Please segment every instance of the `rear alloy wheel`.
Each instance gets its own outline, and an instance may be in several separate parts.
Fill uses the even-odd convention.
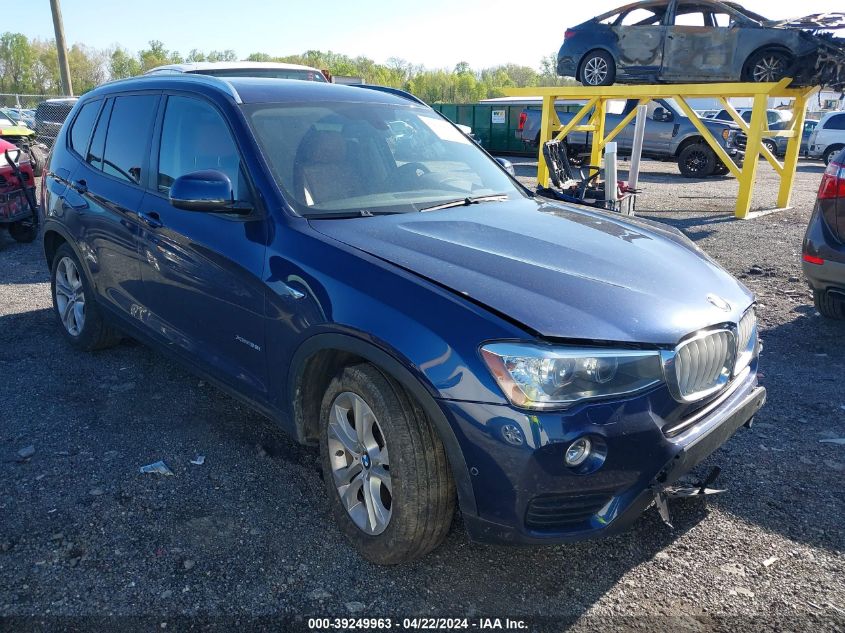
[[[372,365],[361,364],[343,369],[331,382],[322,400],[320,444],[325,484],[334,518],[345,535],[366,559],[379,564],[396,564],[418,559],[439,545],[450,529],[455,506],[455,489],[442,443],[424,412],[399,384]]]
[[[55,313],[66,339],[76,348],[87,351],[110,347],[120,341],[121,337],[119,333],[104,322],[99,308],[93,298],[93,291],[74,252],[68,244],[62,244],[57,250],[52,264],[51,287]]]
[[[613,58],[607,53],[603,51],[595,51],[590,53],[584,58],[581,71],[581,83],[586,86],[599,86],[612,85],[615,79],[616,67]]]
[[[845,320],[845,294],[832,293],[826,291],[814,290],[814,303],[817,310],[823,317],[830,319]]]
[[[775,141],[771,139],[764,139],[762,142],[764,146],[768,148],[772,155],[777,156],[777,145]]]
[[[775,82],[779,81],[785,77],[790,65],[790,57],[786,54],[782,52],[774,50],[764,50],[752,56],[746,64],[745,80],[756,83],[767,82]]]
[[[707,145],[703,143],[693,143],[685,147],[680,153],[678,157],[678,164],[680,172],[684,177],[691,178],[705,178],[713,175],[716,171],[718,159],[712,149]]]

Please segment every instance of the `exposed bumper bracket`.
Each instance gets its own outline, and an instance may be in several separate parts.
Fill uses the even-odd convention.
[[[716,489],[708,487],[718,478],[722,469],[718,466],[714,466],[708,474],[701,482],[691,485],[671,485],[660,488],[655,491],[655,497],[654,501],[661,518],[668,527],[674,528],[671,522],[671,517],[669,512],[668,501],[669,498],[685,498],[709,495],[725,492],[725,489]]]

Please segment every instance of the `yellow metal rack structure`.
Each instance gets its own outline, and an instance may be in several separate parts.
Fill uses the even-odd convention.
[[[739,182],[739,189],[735,210],[736,217],[742,219],[751,217],[751,204],[759,156],[766,158],[780,177],[777,208],[789,208],[792,188],[798,160],[808,98],[819,88],[789,88],[790,78],[776,83],[724,83],[702,84],[617,85],[594,87],[565,87],[515,88],[504,90],[507,96],[539,96],[543,98],[537,181],[544,186],[549,186],[549,175],[542,153],[543,144],[553,138],[561,139],[573,131],[592,132],[591,165],[601,164],[602,151],[636,116],[636,107],[609,132],[604,128],[608,101],[623,99],[638,99],[642,105],[655,98],[673,98],[695,126],[703,138]],[[688,102],[689,98],[717,98],[747,137],[743,167],[736,164],[713,137]],[[792,117],[790,128],[783,130],[769,130],[766,113],[770,98],[792,99]],[[554,106],[558,99],[585,101],[584,105],[565,126],[561,124]],[[750,123],[745,122],[728,100],[734,97],[749,97],[753,99],[752,113]],[[786,153],[782,163],[763,144],[763,138],[784,137],[788,139]],[[589,115],[587,122],[581,123]]]

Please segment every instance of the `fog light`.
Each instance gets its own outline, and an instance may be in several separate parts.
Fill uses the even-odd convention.
[[[591,441],[585,437],[576,440],[570,444],[565,453],[565,462],[567,466],[575,467],[581,464],[589,457],[592,446]]]

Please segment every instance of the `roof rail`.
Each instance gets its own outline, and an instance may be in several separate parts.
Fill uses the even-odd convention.
[[[183,81],[187,80],[194,83],[198,83],[216,87],[221,89],[234,99],[237,104],[243,104],[242,100],[234,85],[224,78],[194,73],[186,73],[177,71],[164,70],[114,81],[102,85],[107,86],[127,82],[147,81],[154,80],[170,80],[179,79]]]

